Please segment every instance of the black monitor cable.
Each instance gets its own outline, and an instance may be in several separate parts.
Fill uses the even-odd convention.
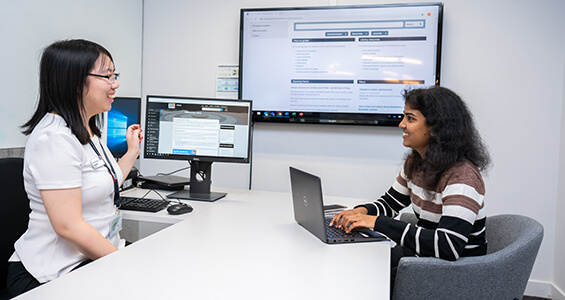
[[[145,199],[145,198],[149,193],[153,191],[155,193],[164,201],[168,203],[170,203],[170,201],[165,199],[157,190],[153,189],[149,189],[142,197],[140,197],[141,199]]]
[[[181,171],[183,171],[191,168],[190,162],[189,160],[189,165],[190,166],[186,167],[167,173],[157,173],[156,176],[165,176],[172,175]]]
[[[145,199],[146,196],[151,192],[153,192],[157,194],[161,199],[162,200],[166,202],[170,205],[173,201],[165,199],[157,190],[153,189],[149,189],[140,199]],[[174,200],[180,204],[184,204],[185,203],[181,202],[179,198],[174,198]]]

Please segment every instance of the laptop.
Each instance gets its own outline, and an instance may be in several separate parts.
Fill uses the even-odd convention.
[[[318,176],[303,171],[290,166],[290,175],[294,215],[296,222],[324,242],[329,244],[346,243],[369,242],[386,240],[386,237],[368,228],[357,229],[348,234],[339,229],[328,226],[333,216],[326,216],[324,210],[321,180]],[[337,234],[332,233],[337,230]]]
[[[184,189],[184,186],[189,184],[189,179],[185,177],[178,176],[172,175],[160,175],[156,176],[144,176],[139,178],[145,182],[142,185],[143,188],[154,189],[179,190]]]

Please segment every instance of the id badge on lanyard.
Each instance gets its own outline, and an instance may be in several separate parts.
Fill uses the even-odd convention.
[[[120,198],[119,191],[119,187],[117,175],[108,157],[104,151],[102,151],[107,161],[104,161],[100,153],[91,140],[88,141],[90,145],[94,151],[98,156],[98,158],[91,160],[91,163],[94,168],[98,168],[102,166],[105,166],[112,178],[114,187],[114,204],[116,208],[119,208],[121,203]],[[102,145],[100,144],[102,148],[103,149]]]
[[[118,234],[122,229],[122,216],[120,211],[118,210],[116,210],[116,214],[115,216],[110,223],[109,238],[112,238]]]
[[[119,188],[117,175],[112,165],[101,144],[102,151],[106,160],[105,162],[97,148],[96,148],[91,140],[88,142],[98,157],[90,161],[92,165],[96,170],[102,166],[105,166],[111,176],[113,180],[114,190],[114,204],[116,208],[115,216],[112,220],[109,225],[109,233],[108,237],[111,238],[115,237],[122,229],[122,216],[119,210],[120,204]]]

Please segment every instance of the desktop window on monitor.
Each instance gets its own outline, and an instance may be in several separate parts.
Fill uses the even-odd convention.
[[[241,100],[206,98],[158,96],[148,95],[146,105],[146,121],[144,158],[159,159],[188,160],[191,165],[190,189],[179,191],[167,197],[176,198],[209,201],[214,201],[225,196],[225,193],[210,193],[211,175],[211,163],[216,162],[248,163],[250,159],[252,103],[250,100]]]
[[[129,97],[115,97],[111,109],[107,114],[107,122],[106,139],[107,145],[112,154],[115,158],[119,158],[127,152],[126,132],[128,127],[133,124],[140,124],[141,98]]]

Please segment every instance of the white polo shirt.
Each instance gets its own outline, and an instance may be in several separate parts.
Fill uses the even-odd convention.
[[[81,188],[82,202],[82,213],[84,220],[95,228],[117,248],[120,242],[119,234],[110,237],[110,226],[116,215],[116,210],[113,205],[113,199],[114,187],[112,178],[104,165],[94,168],[92,162],[98,157],[89,144],[82,145],[73,134],[62,117],[48,112],[43,118],[30,135],[26,147],[24,157],[24,181],[25,189],[30,200],[31,213],[28,229],[15,243],[15,252],[9,261],[21,261],[27,270],[41,283],[55,279],[69,272],[83,261],[88,258],[55,233],[50,222],[40,195],[40,190]],[[98,137],[94,137],[92,141],[104,159],[101,149],[105,151],[120,181],[123,181],[123,173],[113,158],[106,146],[102,146]]]

